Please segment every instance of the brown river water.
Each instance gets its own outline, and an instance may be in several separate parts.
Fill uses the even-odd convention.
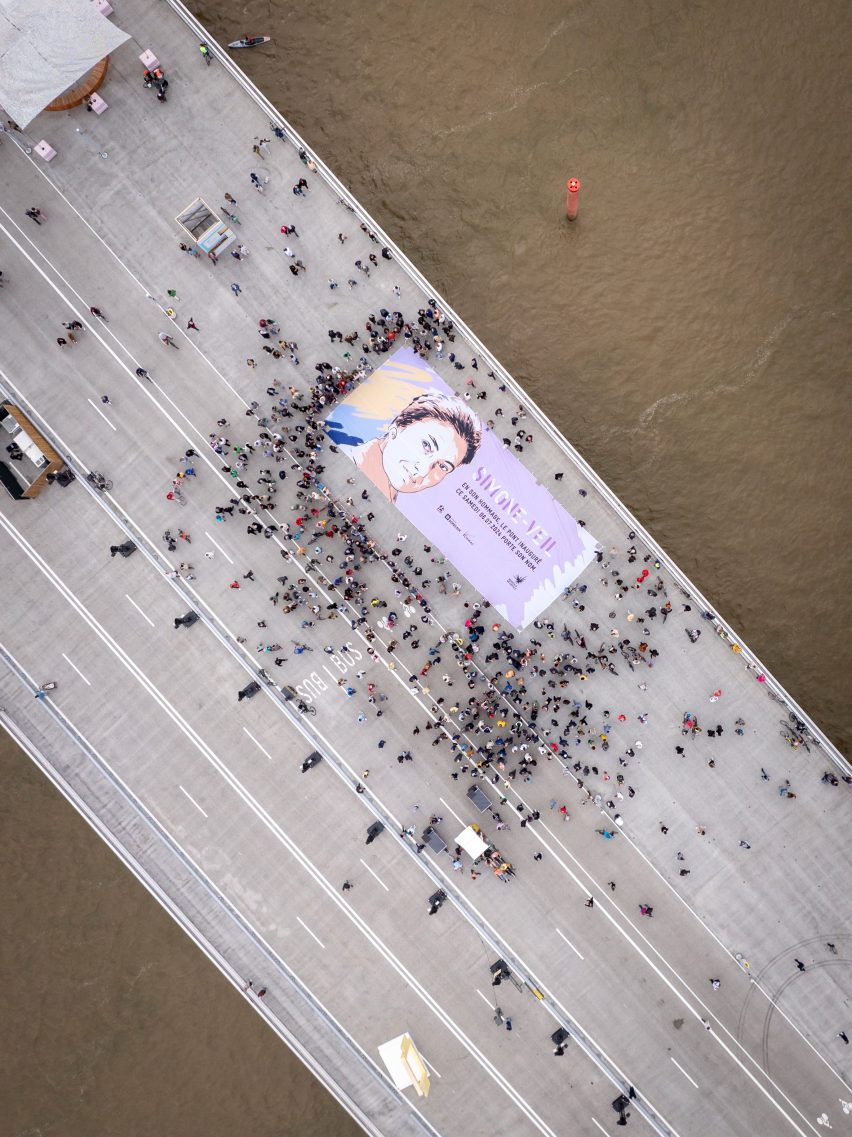
[[[240,7],[213,0],[193,9],[220,41],[263,32],[274,42],[238,58],[249,74],[537,401],[830,736],[847,750],[852,733],[849,692],[850,396],[848,365],[852,346],[848,202],[852,109],[848,76],[848,5],[831,0],[691,4],[662,0],[399,4],[251,1]],[[186,1137],[348,1137],[355,1127],[17,750],[3,748],[0,794],[3,920],[0,1054],[2,1131],[18,1137],[144,1137],[166,1133]],[[565,180],[581,177],[580,216],[573,226],[564,221]]]

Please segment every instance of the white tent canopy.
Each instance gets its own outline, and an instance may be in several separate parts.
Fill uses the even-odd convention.
[[[100,14],[89,0],[0,0],[0,103],[10,117],[23,129],[58,96],[130,37]]]
[[[468,826],[456,837],[456,844],[469,854],[475,860],[479,859],[488,849],[489,845],[482,838],[473,826]]]

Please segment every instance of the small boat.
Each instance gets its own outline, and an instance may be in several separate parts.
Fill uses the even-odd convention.
[[[270,42],[271,36],[247,36],[232,42],[228,45],[230,49],[249,48]]]

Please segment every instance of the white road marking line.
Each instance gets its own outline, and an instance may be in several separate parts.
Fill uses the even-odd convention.
[[[129,595],[125,594],[126,597],[129,601],[137,610],[149,624],[152,627],[156,626],[149,618]]]
[[[325,951],[325,946],[322,942],[304,922],[298,915],[296,918],[301,925],[308,933],[319,945]]]
[[[446,801],[442,797],[438,799],[453,815],[459,822],[460,824],[464,825],[465,823],[462,818],[458,815]]]
[[[219,550],[229,563],[233,565],[235,563],[233,560],[216,540],[212,536],[209,532],[205,531],[205,535],[218,550]]]
[[[66,661],[77,673],[84,681],[88,685],[92,685],[90,681],[83,674],[69,658],[65,653],[62,653],[63,657]]]
[[[493,1009],[491,1001],[478,989],[476,989],[476,993],[485,1001],[489,1008]]]
[[[698,1084],[683,1068],[672,1056],[671,1061],[690,1082],[697,1089],[699,1088]]]
[[[182,785],[179,784],[179,788],[196,808],[200,811],[205,818],[208,818],[208,815],[189,793],[185,789]]]
[[[380,877],[376,877],[374,872],[366,862],[363,857],[359,857],[367,872],[369,872],[371,876],[378,880],[382,888],[388,893],[390,890],[386,884]]]
[[[114,431],[118,431],[116,427],[107,417],[101,410],[91,399],[86,399],[90,404],[103,419]]]
[[[251,733],[246,727],[242,727],[244,731],[248,736],[255,744],[262,753],[271,761],[273,757],[266,750]]]
[[[428,1061],[422,1051],[418,1047],[418,1052],[423,1060],[425,1065],[440,1079],[442,1077],[435,1067]]]
[[[579,957],[582,961],[584,959],[583,955],[579,951],[564,934],[559,928],[555,928],[557,933]]]
[[[601,1124],[593,1117],[591,1119],[592,1121],[600,1131],[606,1135],[606,1137],[611,1137]]]

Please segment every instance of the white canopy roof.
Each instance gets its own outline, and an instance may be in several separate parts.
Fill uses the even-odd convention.
[[[130,37],[100,14],[89,0],[0,0],[0,105],[19,126],[25,127],[58,96]]]

